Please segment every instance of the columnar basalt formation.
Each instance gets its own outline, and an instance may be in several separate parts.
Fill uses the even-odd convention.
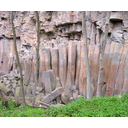
[[[44,95],[50,97],[52,97],[53,101],[59,103],[60,99],[64,104],[81,96],[79,95],[86,97],[86,71],[84,57],[83,41],[82,30],[82,11],[40,11],[40,28],[41,26],[40,35],[41,40],[40,47],[40,54],[39,77],[39,83],[38,87],[42,89],[37,91],[37,100],[41,100]],[[110,24],[108,34],[107,42],[105,50],[104,61],[104,84],[101,91],[102,96],[109,95],[109,96],[118,95],[122,95],[123,93],[127,93],[128,89],[127,83],[128,75],[128,55],[127,57],[128,49],[128,12],[126,11],[123,12],[119,11],[112,11],[110,18]],[[32,86],[35,80],[35,62],[36,28],[36,24],[35,13],[31,11],[16,11],[14,17],[14,23],[16,31],[16,35],[19,55],[24,75],[24,83],[26,87],[32,90]],[[103,42],[104,28],[106,20],[106,11],[88,11],[86,14],[87,18],[86,22],[87,30],[87,39],[89,55],[89,60],[91,75],[91,97],[96,95],[98,73],[99,69],[99,50]],[[2,12],[1,10],[0,15],[0,78],[2,83],[8,87],[12,87],[12,83],[6,81],[3,77],[4,74],[18,74],[19,72],[16,61],[14,52],[13,43],[13,36],[10,21],[10,12]],[[60,92],[56,94],[55,88],[62,87],[61,96],[60,98]],[[17,91],[19,86],[19,82],[17,82],[13,85],[17,86],[13,90]],[[30,95],[33,91],[28,91]],[[56,97],[51,95],[55,93]]]

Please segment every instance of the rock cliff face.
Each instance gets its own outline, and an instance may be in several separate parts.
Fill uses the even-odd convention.
[[[51,88],[53,84],[53,74],[45,73],[45,71],[53,70],[55,81],[59,80],[60,84],[64,89],[62,97],[68,95],[71,99],[75,99],[81,95],[86,97],[86,72],[84,60],[83,42],[82,31],[82,11],[43,11],[39,13],[40,19],[40,23],[41,31],[40,35],[41,39],[40,50],[40,65],[39,86],[45,88],[45,93],[49,93],[56,88]],[[127,54],[128,50],[128,12],[114,11],[111,14],[110,18],[109,35],[108,33],[107,43],[105,51],[104,66],[104,85],[102,88],[102,96],[107,95],[111,96],[116,94],[121,95],[128,91],[128,58]],[[30,11],[30,12],[23,11],[21,12],[15,12],[14,21],[16,32],[17,39],[18,51],[22,65],[23,71],[25,75],[25,85],[28,86],[29,84],[34,82],[34,62],[35,58],[36,32],[36,21],[34,12]],[[86,13],[87,17],[87,33],[89,54],[89,58],[91,74],[91,90],[92,98],[96,93],[96,89],[98,73],[98,63],[99,49],[103,39],[104,26],[106,21],[106,11],[91,11]],[[10,19],[10,12],[0,12],[0,73],[17,73],[18,71],[15,58],[13,44],[13,36]],[[45,78],[49,78],[50,82],[48,84]]]

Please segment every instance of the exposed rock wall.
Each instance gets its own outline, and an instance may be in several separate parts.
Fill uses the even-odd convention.
[[[80,95],[86,96],[86,72],[84,60],[83,42],[82,31],[82,11],[46,11],[48,12],[42,11],[44,12],[40,12],[41,37],[40,52],[40,67],[39,86],[45,86],[44,77],[43,71],[53,70],[55,77],[60,78],[61,85],[64,89],[63,94],[72,97],[76,97]],[[117,95],[121,95],[128,91],[127,78],[128,80],[128,58],[127,54],[128,50],[128,12],[115,11],[111,13],[110,20],[109,35],[108,33],[107,43],[105,51],[104,66],[104,85],[102,88],[102,97],[106,94],[110,96],[117,94]],[[36,23],[35,16],[34,12],[27,12],[23,11],[21,12],[15,12],[14,21],[16,31],[18,50],[23,69],[23,72],[25,72],[25,85],[28,86],[30,82],[34,82],[34,67],[35,57],[36,33]],[[93,97],[96,93],[96,89],[98,73],[98,66],[99,48],[102,43],[105,21],[106,23],[106,11],[91,11],[86,13],[87,17],[87,32],[89,55],[89,59],[91,74],[91,94]],[[13,36],[10,21],[10,12],[0,12],[0,72],[7,73],[14,72],[18,71],[15,58],[13,44]]]

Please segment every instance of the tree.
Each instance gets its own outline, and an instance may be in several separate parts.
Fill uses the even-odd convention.
[[[18,51],[17,50],[16,39],[16,35],[13,21],[13,10],[11,13],[11,20],[13,35],[14,43],[14,47],[16,58],[17,63],[19,68],[20,76],[20,80],[21,92],[23,101],[23,105],[26,106],[25,98],[24,91],[23,80],[22,69],[19,59]]]
[[[36,54],[35,67],[35,83],[33,97],[34,95],[33,106],[35,105],[36,95],[36,88],[38,84],[39,76],[39,52],[40,38],[40,24],[38,11],[35,11],[36,17],[36,21],[37,25],[36,29],[37,33],[37,46],[35,47],[36,49]]]
[[[90,99],[91,97],[91,92],[90,79],[90,70],[89,63],[88,54],[87,41],[87,37],[86,24],[86,13],[84,10],[82,13],[82,29],[84,44],[84,48],[85,62],[86,66],[87,78],[87,99]]]
[[[103,66],[104,54],[107,41],[108,31],[109,25],[110,15],[111,11],[110,13],[108,10],[106,18],[105,30],[103,40],[103,42],[100,48],[99,57],[99,71],[98,76],[97,89],[96,96],[101,96],[101,89],[104,83],[103,80],[104,76],[103,71]]]

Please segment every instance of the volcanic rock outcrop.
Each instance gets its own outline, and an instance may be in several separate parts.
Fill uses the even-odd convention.
[[[56,102],[60,102],[60,100],[64,103],[74,100],[81,96],[86,97],[86,71],[84,57],[84,53],[82,31],[82,11],[40,11],[39,15],[40,17],[40,28],[41,26],[40,35],[41,39],[40,48],[40,60],[39,79],[39,83],[38,87],[41,91],[37,91],[37,99],[39,98],[40,101],[48,101],[45,103]],[[123,93],[127,93],[128,89],[127,81],[128,77],[128,17],[128,11],[114,11],[111,12],[110,21],[109,31],[105,50],[104,65],[104,84],[102,88],[102,96],[108,95],[109,96],[118,95],[122,95]],[[35,66],[35,62],[36,28],[36,24],[35,13],[31,11],[16,11],[14,18],[14,23],[16,31],[16,35],[19,55],[24,75],[24,84],[28,89],[30,93],[26,93],[26,95],[31,94],[32,96],[32,88],[34,84]],[[99,49],[102,43],[103,37],[104,27],[106,20],[106,11],[88,11],[86,14],[87,37],[89,54],[89,60],[91,75],[91,97],[96,95],[97,82],[99,66],[98,63],[99,53]],[[18,74],[19,70],[17,66],[13,45],[13,35],[11,27],[10,18],[10,12],[0,12],[0,78],[3,83],[7,86],[11,87],[11,83],[6,81],[2,74]],[[16,81],[12,86],[15,86],[14,91],[15,93],[20,83]],[[47,97],[51,97],[51,100],[47,98]],[[17,94],[11,93],[15,96]]]

